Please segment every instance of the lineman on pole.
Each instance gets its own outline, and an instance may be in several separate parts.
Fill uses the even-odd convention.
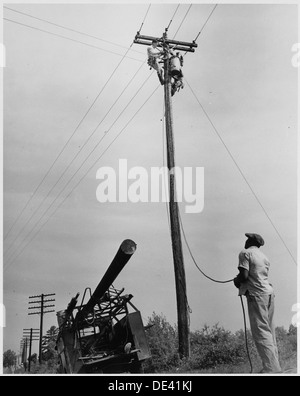
[[[147,48],[148,58],[148,65],[155,70],[156,70],[161,84],[163,85],[164,83],[163,70],[161,58],[163,57],[165,51],[157,49],[158,45],[158,40],[154,39],[151,46]]]
[[[177,47],[175,46],[169,51],[171,56],[169,61],[170,63],[170,72],[172,79],[172,88],[171,92],[172,96],[174,95],[176,91],[178,91],[184,87],[183,80],[182,65],[183,67],[183,56],[178,52],[175,53],[174,50]]]

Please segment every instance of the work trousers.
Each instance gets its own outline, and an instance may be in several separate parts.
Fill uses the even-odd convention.
[[[270,373],[281,372],[281,369],[278,358],[278,352],[275,331],[275,327],[273,319],[274,315],[274,294],[269,295],[265,294],[254,296],[247,293],[247,299],[250,325],[252,334],[255,344],[263,365],[263,372]]]

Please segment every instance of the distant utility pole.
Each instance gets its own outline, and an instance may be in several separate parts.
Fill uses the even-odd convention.
[[[22,352],[21,353],[21,361],[23,364],[24,370],[27,371],[27,356],[28,340],[26,336],[25,339],[23,338],[20,343],[20,348]]]
[[[56,299],[47,299],[45,300],[46,297],[54,296],[56,294],[54,293],[50,294],[43,294],[36,296],[30,296],[29,299],[35,299],[35,301],[29,301],[29,304],[37,304],[37,306],[30,307],[27,309],[36,309],[39,311],[37,312],[29,312],[28,315],[36,315],[34,314],[40,315],[40,326],[39,347],[39,363],[41,363],[42,359],[42,348],[43,326],[43,318],[44,314],[48,313],[55,312],[54,310],[47,310],[45,311],[46,308],[50,308],[56,306],[53,304],[49,305],[45,305],[45,303],[52,302],[56,301],[54,300]]]
[[[170,55],[168,49],[172,46],[176,46],[176,51],[194,52],[197,45],[194,41],[191,43],[167,39],[167,28],[161,39],[156,37],[140,35],[138,31],[134,43],[150,46],[155,39],[159,41],[159,45],[163,48],[165,53],[164,60],[164,92],[165,110],[166,130],[167,152],[167,160],[169,172],[169,190],[170,200],[169,204],[172,246],[175,278],[177,305],[178,325],[179,347],[179,353],[181,357],[188,357],[190,354],[189,329],[189,323],[187,302],[186,281],[182,248],[179,214],[178,203],[176,197],[174,145],[173,130],[172,100],[171,93]]]
[[[39,329],[35,329],[31,328],[29,329],[23,329],[23,338],[25,337],[26,340],[30,339],[29,340],[29,347],[28,366],[28,372],[30,372],[31,366],[31,360],[32,342],[34,341],[38,341],[39,339]]]

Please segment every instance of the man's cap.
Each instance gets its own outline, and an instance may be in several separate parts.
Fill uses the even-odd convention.
[[[264,244],[264,240],[259,234],[251,233],[247,233],[244,235],[250,239],[254,240],[256,242],[261,246],[265,245]]]

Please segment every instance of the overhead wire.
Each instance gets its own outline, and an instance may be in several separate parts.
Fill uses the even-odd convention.
[[[139,88],[137,91],[118,116],[108,129],[107,133],[103,135],[84,160],[79,167],[65,185],[60,191],[56,197],[52,202],[48,208],[44,211],[42,215],[31,229],[29,233],[25,237],[19,246],[20,246],[25,239],[33,232],[37,225],[47,213],[49,210],[68,186],[73,179],[92,154],[101,143],[107,134],[118,120],[134,99],[151,76],[152,72]],[[9,261],[13,256],[14,252],[8,259]]]
[[[174,13],[173,16],[172,16],[170,21],[166,29],[164,30],[167,31],[168,31],[169,28],[172,23],[175,16],[180,6],[180,4],[178,4]]]
[[[17,217],[9,229],[4,238],[5,241],[15,225],[19,220],[28,206],[47,177],[65,150],[83,122],[99,98],[110,81],[118,69],[125,58],[125,55],[129,52],[130,48],[133,44],[132,43],[109,77],[106,81],[88,109],[85,113],[76,127],[65,143],[41,180],[35,189]]]
[[[142,29],[147,16],[151,7],[151,2],[148,7],[145,15],[142,22],[139,30],[137,31],[140,33]]]
[[[92,154],[100,144],[107,134],[112,128],[137,95],[145,84],[149,79],[151,77],[151,73],[146,80],[145,80],[131,99],[119,114],[118,116],[106,132],[100,139],[90,152],[86,158],[84,160],[79,167],[65,185],[60,191],[56,197],[52,202],[48,208],[44,211],[42,215],[39,219],[31,229],[28,235],[27,234],[23,240],[23,241],[32,233],[34,229],[40,221],[46,214],[66,188]],[[13,254],[7,259],[10,260],[13,255]]]
[[[183,18],[178,28],[173,36],[173,40],[174,39],[180,29],[186,18],[193,4],[190,4],[190,5]]]
[[[5,252],[7,253],[19,236],[29,223],[32,218],[33,218],[45,201],[47,199],[71,166],[82,151],[87,144],[111,111],[123,94],[139,72],[144,65],[143,63],[139,68],[134,75],[123,89],[121,93],[113,103],[109,109],[93,131],[84,142],[79,151],[74,155],[72,159],[66,167],[52,187],[44,197],[37,208],[33,211],[30,217],[23,226],[10,245]],[[100,144],[104,137],[104,135],[97,144],[97,146]],[[109,130],[113,127],[111,126]]]
[[[201,28],[199,32],[193,41],[195,44],[197,40],[200,35],[204,29],[209,20],[214,12],[218,4],[216,4],[206,20]],[[186,53],[183,55],[184,57],[187,53],[188,52],[184,52]]]
[[[288,252],[294,263],[297,265],[297,262],[294,257],[284,240],[279,231],[270,217],[250,183],[248,181],[244,173],[238,164],[230,150],[210,117],[199,100],[197,96],[191,86],[185,78],[185,80],[193,95],[200,106],[202,110],[212,127],[218,137],[229,155],[236,167],[251,192],[272,226]]]
[[[209,15],[207,19],[203,25],[199,32],[194,40],[195,43],[202,32],[204,28],[208,22],[215,10],[218,5],[219,4],[216,4]]]
[[[87,111],[69,138],[48,170],[40,182],[31,195],[29,199],[26,203],[8,231],[4,237],[4,241],[7,238],[11,231],[22,215],[35,195],[42,184],[54,166],[57,161],[60,157],[80,126],[101,94],[112,77],[115,73],[118,68],[131,48],[133,44],[134,43],[132,43],[123,56],[121,60],[116,67],[104,86],[103,87],[100,92],[96,97]],[[150,6],[149,7],[143,21],[144,22],[147,16]],[[6,8],[16,12],[21,12],[6,7]],[[31,15],[27,14],[25,14],[29,16]]]
[[[109,112],[132,81],[144,64],[146,62],[144,61],[142,66],[141,66],[127,85],[114,103],[106,114],[104,118],[102,120],[98,125],[90,137],[86,140],[85,144],[81,147],[81,149],[85,146],[88,141],[95,132]],[[77,128],[79,127],[89,111],[98,98],[109,81],[110,80],[120,64],[131,48],[133,44],[133,42],[130,47],[127,50],[122,59],[110,77],[101,91],[92,104],[88,111],[83,118]],[[69,140],[63,148],[56,159],[52,165],[51,169],[49,169],[47,173],[44,177],[40,184],[31,196],[29,202],[33,197],[33,196],[36,192],[47,176],[57,160],[64,150],[66,146],[69,142],[73,136],[76,131],[76,129],[73,134],[71,136]],[[140,88],[137,93],[136,93],[132,99],[121,113],[115,122],[111,125],[110,129],[123,113],[133,99],[142,87],[140,87]],[[28,201],[27,203],[18,217],[11,228],[12,228],[18,219],[22,214],[27,207],[29,203]],[[47,196],[51,193],[53,189],[61,178],[55,183],[55,184],[51,190],[49,191]],[[149,11],[149,7],[144,18],[144,22]],[[75,161],[74,160],[78,155],[81,150],[80,150],[71,162]],[[97,144],[96,148],[102,140],[104,136],[103,136]],[[26,226],[33,216],[33,215],[32,215],[25,225]],[[66,169],[66,170],[70,167],[70,163],[69,165]],[[77,170],[76,174],[78,172],[81,167]],[[19,237],[20,233],[16,236]],[[89,156],[90,156],[92,152],[91,151]],[[46,198],[45,198],[42,203],[44,202]],[[34,214],[37,212],[35,210]],[[25,228],[24,226],[22,230]],[[17,238],[15,238],[14,242]],[[148,79],[144,82],[145,83]],[[41,207],[41,203],[40,206],[38,207]],[[93,150],[94,151],[95,147]]]
[[[96,160],[93,163],[87,170],[71,190],[58,205],[50,216],[40,227],[22,249],[4,269],[7,270],[15,261],[26,248],[33,240],[38,234],[41,230],[63,204],[78,186],[95,165],[103,156],[109,149],[118,138],[141,110],[154,94],[160,86],[159,84],[152,93],[148,97],[138,109],[126,124],[115,137],[112,141]]]
[[[31,18],[51,25],[68,31],[82,35],[86,37],[92,38],[103,42],[112,45],[117,46],[121,48],[126,48],[127,50],[127,46],[112,42],[113,41],[106,40],[96,36],[68,27],[55,23],[39,17],[34,16],[30,14],[16,10],[6,6],[3,6],[3,8],[11,11]],[[134,49],[131,49],[131,51],[136,52],[142,54],[142,52]]]
[[[29,25],[4,17],[3,20],[25,27],[42,32],[67,40],[74,42],[93,48],[118,56],[124,56],[121,54],[110,50],[104,49],[98,46],[74,39],[55,33]],[[126,55],[127,58],[133,60],[140,62],[144,62],[142,60]]]

